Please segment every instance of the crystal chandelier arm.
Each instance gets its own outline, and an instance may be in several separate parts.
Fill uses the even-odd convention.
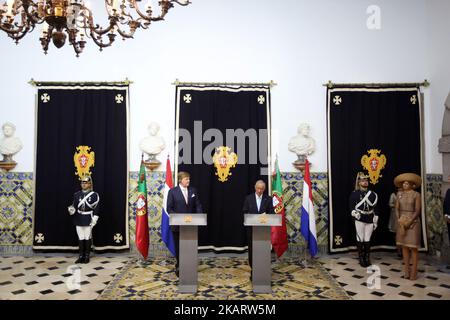
[[[29,20],[33,25],[43,23],[44,19],[40,16],[38,11],[38,7],[33,1],[29,0],[22,0],[23,11],[25,12]],[[32,9],[31,13],[29,10],[30,6]]]
[[[173,3],[177,3],[178,5],[185,6],[186,6],[192,3],[188,0],[185,1],[187,2],[181,2],[177,0],[163,0],[159,1],[159,5],[161,6],[161,13],[160,15],[156,17],[152,17],[151,15],[154,10],[150,9],[149,11],[145,11],[149,14],[146,14],[142,12],[136,0],[128,0],[133,8],[135,8],[136,12],[139,16],[139,17],[143,19],[149,23],[152,21],[159,21],[164,20],[165,17],[169,10],[174,7]]]
[[[126,7],[123,0],[105,0],[105,8],[109,15],[110,23],[109,29],[101,30],[102,34],[109,32],[110,30],[114,30],[124,38],[133,38],[136,29],[140,27],[140,22],[133,19],[132,15],[125,11]],[[125,32],[119,25],[128,25],[130,32]],[[98,29],[94,31],[97,33]],[[132,4],[129,6],[132,7]]]
[[[124,38],[133,38],[133,36],[136,30],[140,25],[141,24],[137,21],[132,20],[128,22],[128,25],[130,29],[130,32],[127,33],[127,32],[122,31],[120,27],[118,25],[117,28],[117,32]]]
[[[72,46],[75,52],[77,57],[79,57],[79,54],[82,53],[83,50],[85,46],[86,40],[85,42],[81,36],[81,38],[78,42],[76,39],[76,35],[78,31],[79,32],[78,30],[68,30],[69,38],[69,42]]]
[[[39,39],[41,43],[41,45],[45,54],[47,54],[48,49],[50,41],[51,41],[51,36],[54,28],[52,26],[48,26],[48,30],[44,31],[43,30],[43,34]]]
[[[0,24],[0,29],[5,32],[6,32],[8,36],[14,40],[15,40],[16,43],[24,37],[27,33],[32,31],[33,28],[27,25],[28,26],[21,26],[17,29],[12,29],[7,27],[2,24]],[[11,27],[14,25],[10,25]]]
[[[24,12],[20,12],[21,24],[19,22],[15,22],[13,16],[6,16],[6,21],[1,23],[0,24],[0,29],[6,33],[11,38],[17,43],[21,39],[29,32],[31,32],[34,28],[34,24],[27,23],[27,16]],[[0,23],[4,13],[7,13],[3,10],[0,10]],[[18,13],[14,12],[14,16]]]
[[[92,13],[90,9],[86,7],[83,7],[83,11],[81,15],[83,20],[78,25],[78,29],[82,29],[84,30],[83,34],[87,37],[92,39],[94,42],[100,49],[111,46],[115,39],[114,29],[117,24],[117,17],[113,16],[109,16],[109,26],[104,29],[99,25],[94,23]],[[69,34],[69,41],[73,47],[77,55],[83,50],[86,42],[82,39],[77,42],[76,39],[76,33],[72,33],[72,35]],[[107,33],[108,42],[103,42],[103,38]]]
[[[177,0],[171,0],[171,2],[173,2],[177,3],[177,4],[182,6],[186,6],[192,3],[193,2],[191,2],[188,0],[185,1],[187,2],[180,2]]]
[[[101,33],[96,32],[92,29],[90,29],[90,35],[95,44],[99,47],[100,47],[100,51],[103,48],[111,46],[114,41],[116,36],[114,33],[114,31],[107,33],[108,41],[109,42],[105,43],[103,41],[103,36],[104,36],[106,32],[99,32]],[[110,26],[108,29],[113,31],[113,27]]]
[[[103,37],[99,36],[98,39],[94,36],[96,35],[91,34],[92,38],[92,39],[96,45],[100,48],[100,50],[101,52],[103,47],[104,48],[111,46],[115,39],[115,36],[117,35],[109,33],[108,35],[109,41],[106,43],[103,42]]]
[[[134,8],[139,16],[141,18],[146,21],[150,22],[152,19],[151,17],[152,9],[146,12],[149,14],[144,14],[146,13],[142,12],[139,6],[136,2],[136,0],[129,0],[130,6]]]
[[[83,25],[82,28],[89,28],[90,32],[89,33],[93,36],[91,37],[95,38],[94,34],[101,36],[111,31],[117,23],[118,18],[115,16],[110,16],[109,19],[109,25],[108,27],[104,29],[99,25],[94,23],[93,17],[91,9],[87,8],[88,7],[83,7],[83,16],[85,20]],[[84,13],[87,12],[87,15]]]

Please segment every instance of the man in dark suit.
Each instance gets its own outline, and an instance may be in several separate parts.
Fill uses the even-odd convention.
[[[167,211],[169,214],[174,213],[202,213],[203,211],[197,191],[195,188],[190,186],[190,174],[186,172],[178,172],[178,186],[173,188],[169,190],[167,201]],[[176,259],[176,267],[175,271],[177,276],[179,275],[179,226],[171,226],[173,237],[175,243]]]
[[[273,214],[274,212],[272,197],[271,197],[264,193],[266,186],[264,181],[258,180],[255,185],[255,192],[245,197],[244,205],[242,210],[244,214],[265,214]],[[246,227],[247,231],[246,233],[247,237],[248,250],[249,264],[252,269],[252,227]]]

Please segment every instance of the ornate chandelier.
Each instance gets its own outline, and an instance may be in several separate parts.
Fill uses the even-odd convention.
[[[157,6],[153,7],[151,0],[141,9],[140,0],[104,0],[108,23],[103,27],[95,23],[93,13],[88,3],[83,0],[8,0],[0,7],[0,28],[17,43],[28,33],[33,31],[39,24],[43,25],[39,40],[46,54],[51,40],[57,48],[61,48],[67,40],[74,49],[77,57],[84,49],[86,42],[86,38],[90,38],[100,49],[111,46],[118,33],[123,39],[132,38],[138,28],[147,29],[152,22],[164,20],[165,16],[175,3],[182,6],[186,6],[192,2],[188,0],[160,0]],[[159,15],[155,15],[158,10]]]

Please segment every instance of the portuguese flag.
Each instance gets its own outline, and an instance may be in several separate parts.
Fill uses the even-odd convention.
[[[136,247],[144,259],[147,259],[148,254],[149,240],[148,218],[147,211],[147,195],[146,174],[145,167],[142,159],[141,161],[138,184],[138,197],[136,201],[136,237],[135,241]]]
[[[275,213],[282,215],[282,226],[272,227],[271,230],[271,239],[272,245],[278,257],[281,257],[288,247],[288,243],[286,223],[285,218],[285,211],[283,201],[283,192],[282,185],[281,176],[278,165],[278,159],[275,163],[276,171],[275,176],[272,182],[272,191],[273,205]]]

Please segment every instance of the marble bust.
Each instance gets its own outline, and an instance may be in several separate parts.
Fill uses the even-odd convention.
[[[14,134],[16,129],[15,125],[9,122],[7,122],[2,125],[2,129],[4,137],[0,141],[0,152],[3,156],[3,162],[13,162],[12,156],[19,152],[23,147],[22,143],[19,138],[15,137],[14,138]]]
[[[307,156],[311,154],[315,151],[315,140],[310,136],[310,127],[307,123],[303,123],[299,125],[298,130],[297,129],[298,134],[290,139],[288,146],[289,151],[295,153],[298,157],[298,161],[304,162]]]
[[[151,122],[148,126],[148,130],[149,136],[148,136],[141,140],[140,144],[140,148],[144,153],[148,154],[150,158],[149,160],[155,160],[155,156],[162,152],[165,148],[165,142],[163,138],[157,135],[160,129],[159,125],[155,122]]]

